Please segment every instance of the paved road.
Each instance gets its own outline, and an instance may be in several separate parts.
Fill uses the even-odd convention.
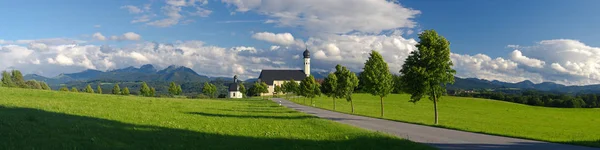
[[[457,149],[480,150],[502,150],[504,149],[517,150],[599,150],[598,148],[594,148],[545,142],[505,137],[482,134],[432,127],[412,124],[372,118],[345,114],[301,105],[279,98],[273,98],[272,100],[284,106],[306,113],[326,119],[359,127],[370,130],[378,131],[390,134],[416,142],[428,144],[441,149]]]

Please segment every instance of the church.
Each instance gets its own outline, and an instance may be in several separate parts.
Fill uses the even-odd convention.
[[[299,84],[301,80],[302,80],[310,75],[310,53],[307,48],[303,53],[304,59],[304,70],[262,70],[260,75],[258,79],[258,82],[265,82],[268,86],[268,93],[264,93],[260,95],[266,96],[264,95],[273,95],[274,93],[274,87],[277,86],[281,86],[283,83],[293,79],[294,80]]]

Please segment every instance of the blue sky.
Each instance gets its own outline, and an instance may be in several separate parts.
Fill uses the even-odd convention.
[[[599,43],[600,19],[600,10],[595,8],[600,2],[591,0],[565,1],[554,0],[502,1],[460,0],[455,1],[437,0],[400,0],[396,3],[382,0],[335,0],[324,2],[313,0],[291,0],[287,1],[265,0],[260,1],[246,0],[157,0],[142,1],[134,0],[110,1],[74,0],[55,1],[36,0],[0,1],[0,48],[4,49],[0,56],[0,69],[20,69],[28,73],[35,73],[52,76],[62,72],[74,72],[86,69],[108,70],[132,65],[137,67],[148,62],[163,67],[170,64],[188,66],[200,73],[215,76],[226,76],[238,74],[254,77],[262,68],[301,68],[296,55],[307,46],[315,56],[314,71],[328,71],[337,63],[345,64],[355,71],[359,71],[369,49],[375,49],[384,53],[392,71],[396,72],[416,42],[418,32],[427,29],[434,29],[451,41],[452,58],[461,77],[472,77],[513,82],[528,80],[539,82],[549,81],[567,84],[587,84],[600,83],[600,66],[596,60],[600,57]],[[175,49],[182,49],[181,56],[174,55]],[[208,71],[213,66],[230,66]],[[137,20],[145,16],[151,16],[145,20]],[[75,43],[79,44],[71,47],[64,46]],[[170,24],[158,24],[176,20]],[[233,63],[214,63],[221,61]],[[566,54],[561,51],[574,52]]]

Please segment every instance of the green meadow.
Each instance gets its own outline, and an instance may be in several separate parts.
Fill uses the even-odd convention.
[[[539,107],[486,99],[444,96],[438,104],[439,116],[439,127],[475,132],[547,141],[553,142],[600,147],[600,109],[594,108],[557,108]],[[404,94],[393,94],[384,98],[385,119],[433,126],[434,117],[433,102],[427,99],[424,99],[416,103],[408,102],[410,95]],[[355,114],[373,117],[380,117],[380,101],[378,97],[367,94],[354,94],[353,97],[355,108]],[[333,99],[323,96],[314,99],[316,107],[333,110]],[[344,99],[337,99],[336,111],[347,113],[351,113],[351,104]],[[300,104],[309,104],[311,99],[299,98],[294,98],[293,101]]]
[[[0,142],[0,149],[432,149],[431,147],[391,136],[317,118],[282,107],[271,101],[256,99],[233,100],[229,99],[215,100],[199,100],[137,97],[35,90],[0,87]]]

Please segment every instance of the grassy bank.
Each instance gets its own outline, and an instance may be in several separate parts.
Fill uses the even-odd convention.
[[[500,101],[473,98],[453,97],[443,97],[438,106],[439,110],[440,122],[439,126],[467,131],[476,132],[540,140],[554,142],[600,147],[600,109],[566,108],[551,108],[530,106]],[[425,99],[415,104],[408,102],[410,96],[403,94],[394,94],[384,98],[385,119],[429,125],[433,125],[434,114],[432,101]],[[355,113],[361,115],[375,117],[380,117],[380,104],[379,97],[372,96],[367,94],[355,94],[353,96],[355,107]],[[314,99],[316,107],[333,110],[333,104],[332,99],[324,96]],[[337,102],[336,111],[351,113],[350,103],[338,98]],[[304,98],[296,98],[292,100],[300,104],[304,103]],[[307,98],[306,102],[307,104],[311,101]]]

